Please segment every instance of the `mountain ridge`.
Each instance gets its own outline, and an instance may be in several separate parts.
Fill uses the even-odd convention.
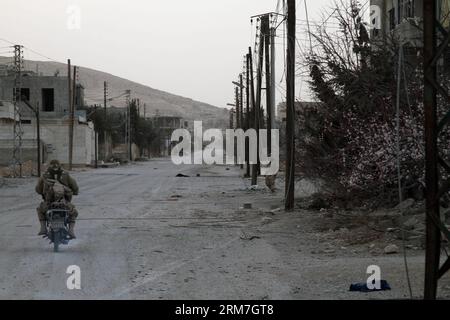
[[[144,113],[144,104],[146,105],[145,112],[148,117],[159,115],[172,116],[178,116],[184,119],[194,121],[192,120],[204,121],[205,127],[218,128],[226,128],[229,121],[229,111],[194,99],[171,93],[158,89],[106,72],[84,67],[78,67],[78,71],[77,78],[79,83],[82,84],[85,90],[85,100],[87,105],[99,104],[103,105],[103,85],[105,80],[108,84],[108,98],[120,97],[107,102],[107,106],[121,107],[125,107],[125,99],[124,92],[129,89],[132,97],[140,100],[141,109],[141,113]],[[49,61],[43,61],[25,60],[24,69],[28,71],[33,71],[46,76],[56,75],[56,72],[60,76],[67,76],[67,65],[62,63]],[[0,65],[3,59],[9,59],[11,58],[0,57]]]

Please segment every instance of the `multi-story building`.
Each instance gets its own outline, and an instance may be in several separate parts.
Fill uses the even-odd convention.
[[[170,155],[172,148],[176,143],[171,141],[171,137],[174,130],[179,129],[183,129],[192,130],[193,126],[190,126],[190,123],[182,118],[177,116],[162,116],[158,115],[152,119],[153,127],[159,131],[159,140],[154,148],[154,152],[162,156],[166,156]]]
[[[421,54],[420,53],[423,46],[423,0],[371,0],[372,9],[378,8],[378,10],[372,10],[372,24],[381,27],[372,29],[372,35],[373,39],[382,39],[393,38],[403,46],[405,57],[410,64],[415,65],[419,63]],[[445,29],[449,30],[450,26],[450,0],[436,0],[437,4],[437,16],[440,22]],[[444,57],[439,63],[446,71],[450,71],[450,50],[444,53]]]
[[[373,37],[390,35],[395,37],[400,40],[405,45],[416,47],[421,47],[423,35],[422,33],[423,5],[423,0],[371,0],[371,6],[377,6],[380,10],[380,16],[373,15],[372,19],[379,19],[379,29],[375,28],[372,32]],[[437,0],[437,15],[441,22],[444,28],[448,29],[450,26],[450,0]]]
[[[36,117],[30,107],[39,108],[40,113],[41,157],[44,161],[51,159],[57,159],[64,163],[68,163],[70,106],[69,101],[69,89],[67,77],[56,75],[44,76],[28,71],[23,71],[21,78],[21,98],[29,103],[21,101],[19,105],[21,126],[23,131],[22,138],[22,162],[30,161],[36,161],[37,153],[36,129],[37,123]],[[12,158],[12,152],[14,144],[13,135],[14,122],[19,120],[14,117],[13,98],[15,93],[15,74],[7,68],[3,67],[0,71],[0,165],[10,165]],[[95,135],[93,124],[86,121],[85,111],[76,110],[84,104],[84,88],[80,85],[76,85],[73,162],[74,165],[90,165],[95,157]]]

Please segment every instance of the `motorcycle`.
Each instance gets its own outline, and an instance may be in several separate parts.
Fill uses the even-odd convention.
[[[53,196],[51,204],[50,204],[46,213],[47,237],[53,245],[54,252],[58,252],[60,244],[67,245],[71,239],[72,239],[68,233],[69,227],[69,215],[70,209],[67,201],[65,198],[66,194],[71,191],[57,181],[49,179],[48,183],[51,188]]]

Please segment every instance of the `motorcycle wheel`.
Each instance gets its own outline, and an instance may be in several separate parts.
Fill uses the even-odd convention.
[[[58,231],[59,232],[54,232],[53,236],[54,252],[58,252],[59,251],[60,237],[60,232]]]

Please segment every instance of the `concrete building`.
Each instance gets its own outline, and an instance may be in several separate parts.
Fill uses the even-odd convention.
[[[302,101],[304,102],[298,102],[298,101],[294,103],[296,116],[297,118],[303,108],[307,108],[311,109],[312,108],[318,108],[319,106],[323,104],[319,102],[308,102]],[[281,104],[280,102],[277,108],[277,121],[281,123],[287,122],[286,121],[287,114],[286,111],[286,104],[287,103],[283,102]]]
[[[40,131],[42,150],[40,150],[44,162],[50,159],[59,159],[63,164],[68,164],[69,130],[69,107],[68,78],[59,76],[40,76],[33,72],[26,71],[22,73],[21,88],[21,94],[32,107],[40,109]],[[14,116],[14,107],[12,103],[14,94],[14,74],[6,68],[0,68],[0,165],[10,165],[12,161]],[[75,110],[73,164],[81,166],[92,164],[95,158],[95,136],[93,124],[87,121],[85,111]],[[37,144],[36,140],[37,132],[35,115],[25,103],[21,102],[19,106],[21,115],[21,124],[23,132],[22,141],[22,163],[30,160],[37,161]],[[76,88],[76,97],[75,108],[84,105],[84,88],[79,84]]]
[[[177,129],[187,129],[193,132],[193,122],[190,126],[190,122],[183,119],[183,118],[175,116],[155,116],[152,120],[153,127],[159,131],[159,135],[160,139],[153,148],[153,153],[162,156],[166,156],[170,155],[172,147],[177,143],[172,143],[171,140],[172,132]]]
[[[380,7],[379,24],[381,28],[372,30],[372,37],[392,35],[401,41],[405,46],[418,47],[422,47],[422,38],[423,0],[371,0],[371,5]],[[438,9],[437,14],[444,28],[448,29],[450,26],[450,0],[436,0]]]

